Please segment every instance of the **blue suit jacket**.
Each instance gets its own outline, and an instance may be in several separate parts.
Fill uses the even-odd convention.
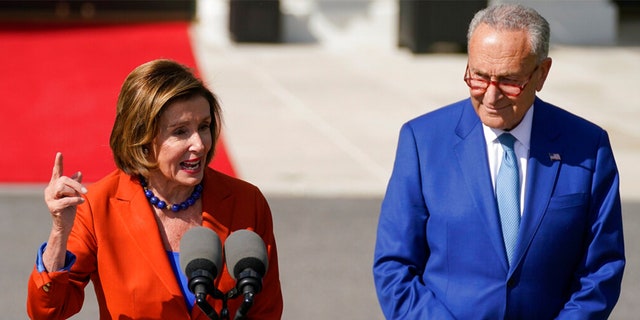
[[[409,121],[401,129],[394,168],[381,209],[373,268],[376,289],[383,312],[388,319],[606,319],[618,299],[625,261],[624,254],[618,174],[607,133],[596,125],[540,100],[535,100],[524,209],[514,263],[509,268],[502,238],[497,206],[492,186],[482,126],[469,98]]]

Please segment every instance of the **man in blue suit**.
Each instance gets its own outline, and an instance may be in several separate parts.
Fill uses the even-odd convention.
[[[373,268],[376,289],[383,312],[388,319],[606,319],[618,300],[625,263],[618,173],[607,133],[598,126],[537,98],[535,93],[542,89],[552,63],[548,56],[550,25],[536,11],[519,5],[497,5],[480,11],[471,22],[468,34],[468,63],[464,79],[470,90],[470,97],[421,116],[406,123],[401,129],[394,167],[381,208]]]

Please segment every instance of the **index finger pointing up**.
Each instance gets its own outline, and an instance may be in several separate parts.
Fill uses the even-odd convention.
[[[60,178],[63,172],[63,156],[61,152],[57,152],[56,155],[54,165],[53,167],[51,180],[52,182]]]

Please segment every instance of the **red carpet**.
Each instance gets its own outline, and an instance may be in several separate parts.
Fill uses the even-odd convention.
[[[94,182],[115,168],[108,141],[115,114],[115,107],[120,86],[129,72],[142,63],[159,58],[173,59],[198,70],[192,51],[188,31],[189,23],[181,22],[166,23],[72,27],[53,26],[15,27],[0,26],[0,77],[2,120],[0,127],[1,147],[3,154],[0,158],[0,183],[12,182],[31,183],[48,182],[56,151],[63,152],[65,159],[65,174],[69,175],[76,171],[82,171],[86,182]],[[221,140],[212,167],[234,176],[234,170]]]

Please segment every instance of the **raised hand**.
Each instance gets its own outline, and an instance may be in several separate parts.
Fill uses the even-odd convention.
[[[44,192],[44,198],[53,219],[53,227],[65,233],[70,231],[74,221],[77,205],[85,202],[82,196],[87,190],[81,183],[82,176],[81,172],[76,172],[72,177],[63,176],[63,157],[62,153],[58,152],[55,158],[51,179]]]

